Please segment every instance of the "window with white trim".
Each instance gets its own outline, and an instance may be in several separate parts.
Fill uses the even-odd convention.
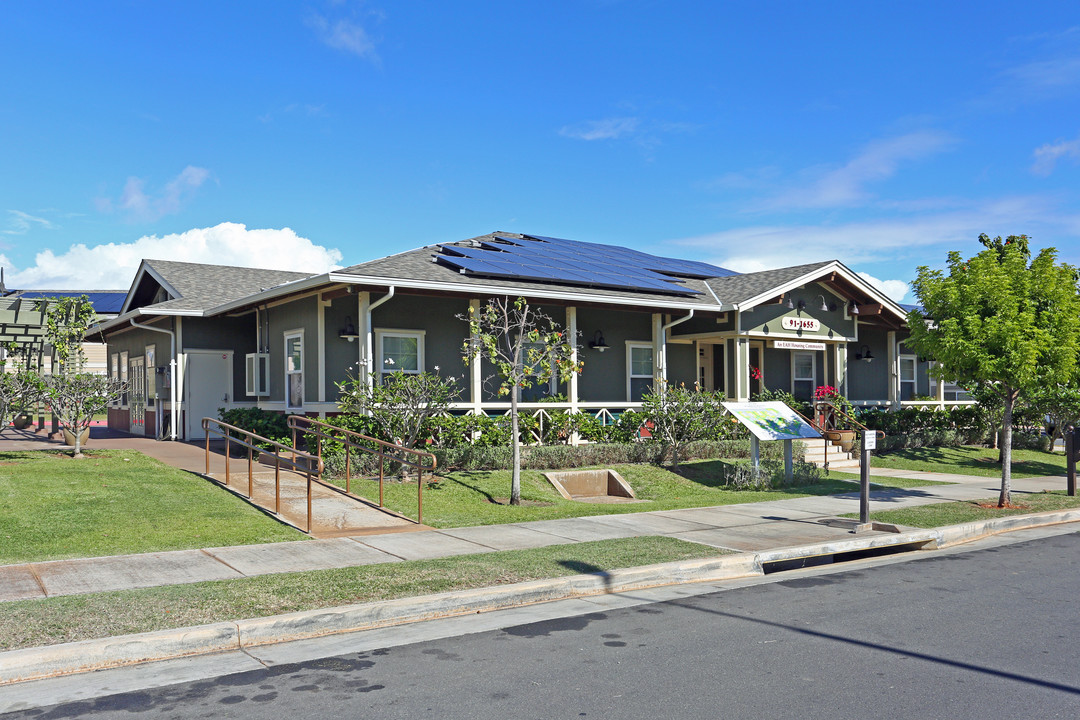
[[[377,346],[376,371],[380,377],[393,372],[401,372],[407,374],[419,374],[424,372],[424,331],[394,330],[381,330],[377,329],[375,333]]]
[[[121,406],[126,407],[128,404],[128,389],[127,385],[128,377],[128,352],[124,351],[119,354],[119,379],[123,386],[123,391],[120,398]]]
[[[110,378],[113,382],[120,383],[119,367],[119,353],[111,353],[111,367]],[[120,405],[120,397],[114,397],[110,404],[115,407]]]
[[[807,402],[812,401],[816,382],[816,352],[802,352],[794,351],[791,353],[792,359],[792,395],[796,398]]]
[[[654,362],[653,347],[651,343],[631,343],[627,342],[627,400],[631,402],[640,402],[645,394],[651,390],[654,380]]]
[[[899,355],[899,362],[900,394],[900,400],[911,400],[917,395],[917,384],[916,365],[917,357],[914,355]]]
[[[284,333],[284,340],[286,404],[287,409],[302,409],[304,400],[304,365],[303,330]]]

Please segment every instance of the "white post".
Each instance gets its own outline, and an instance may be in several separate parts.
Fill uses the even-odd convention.
[[[365,291],[358,293],[357,315],[359,328],[358,332],[362,340],[358,345],[358,381],[364,383],[368,388],[372,387],[372,369],[373,333],[371,325],[370,308],[370,292]]]
[[[572,347],[570,359],[573,367],[576,368],[579,360],[578,345],[577,314],[577,306],[567,306],[566,311],[566,335]],[[579,377],[577,372],[573,372],[567,384],[567,394],[570,407],[569,411],[572,416],[578,413],[579,391]],[[573,432],[570,439],[570,444],[575,445],[579,444],[579,433]]]
[[[653,373],[654,383],[654,391],[662,393],[666,390],[667,382],[666,339],[663,327],[663,315],[659,313],[652,313],[652,336],[654,369]]]
[[[887,334],[887,350],[888,366],[889,388],[889,402],[892,407],[898,408],[900,405],[898,356],[896,342],[896,331],[889,331]]]
[[[482,355],[478,348],[469,362],[469,384],[470,402],[473,407],[473,413],[477,415],[482,414],[482,387],[483,383],[482,368]],[[477,298],[469,301],[473,317],[478,317],[481,309],[481,300]],[[472,336],[473,347],[477,347],[476,338]]]

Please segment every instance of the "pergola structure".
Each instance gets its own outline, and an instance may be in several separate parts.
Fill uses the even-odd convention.
[[[46,319],[51,300],[43,298],[26,298],[25,297],[0,297],[0,360],[6,361],[16,355],[24,366],[30,368],[40,368],[45,354],[46,342]]]

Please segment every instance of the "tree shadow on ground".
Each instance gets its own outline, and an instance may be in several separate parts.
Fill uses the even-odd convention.
[[[941,466],[940,468],[924,468],[923,471],[949,472],[953,467],[963,474],[964,469],[982,471],[976,474],[983,475],[988,470],[1000,471],[997,449],[985,449],[986,455],[973,455],[969,452],[959,452],[952,448],[942,447],[926,447],[900,450],[884,454],[885,458],[899,461],[903,460]],[[1065,470],[1062,464],[1048,460],[1029,459],[1012,463],[1012,476],[1039,476],[1064,474]]]

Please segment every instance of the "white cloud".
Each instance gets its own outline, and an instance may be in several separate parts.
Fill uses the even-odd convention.
[[[29,289],[125,289],[130,286],[140,261],[144,258],[316,273],[324,272],[339,266],[342,256],[340,251],[317,245],[289,229],[250,229],[239,223],[222,223],[213,227],[192,229],[181,233],[144,236],[130,243],[111,243],[89,247],[78,243],[59,255],[48,249],[37,253],[34,266],[23,269],[13,269],[9,259],[0,257],[0,261],[10,271],[5,274],[7,287]]]
[[[1052,173],[1059,158],[1069,157],[1075,160],[1080,157],[1080,137],[1075,140],[1044,144],[1034,151],[1035,159],[1031,169],[1034,174],[1046,176]]]
[[[851,267],[879,263],[886,259],[903,268],[920,264],[935,265],[943,264],[948,250],[978,252],[977,236],[984,232],[992,236],[1027,233],[1038,246],[1040,238],[1080,236],[1080,216],[1061,211],[1052,199],[1036,196],[1010,196],[990,200],[951,212],[925,213],[916,216],[835,224],[769,225],[746,226],[674,241],[679,245],[699,248],[705,261],[740,272],[751,272],[836,259]],[[1072,257],[1062,257],[1069,262],[1077,262]]]
[[[3,234],[12,235],[24,235],[35,225],[45,229],[55,229],[55,225],[50,221],[44,218],[31,215],[21,211],[12,209],[8,210],[9,216],[8,229],[1,231]]]
[[[129,177],[116,204],[109,198],[97,198],[95,202],[99,211],[108,212],[118,209],[136,221],[153,221],[170,214],[177,213],[198,188],[211,176],[207,169],[193,166],[187,166],[158,192],[147,193],[145,180],[137,177]]]
[[[952,138],[945,133],[934,131],[919,131],[888,139],[875,141],[867,145],[852,159],[843,166],[831,169],[811,168],[802,173],[810,180],[802,185],[783,191],[759,205],[757,209],[781,210],[811,208],[849,207],[861,204],[871,197],[866,188],[868,184],[885,180],[893,176],[902,162],[913,161],[941,152],[953,144]]]
[[[904,302],[909,290],[909,284],[902,280],[881,280],[865,272],[860,272],[857,274],[871,285],[896,302]]]
[[[349,53],[376,63],[380,60],[375,48],[375,43],[362,25],[351,20],[343,19],[332,20],[317,14],[313,14],[308,18],[307,23],[316,33],[320,41],[329,47]]]
[[[639,119],[635,117],[619,117],[592,121],[588,121],[575,125],[562,127],[558,133],[565,137],[588,141],[618,139],[634,134],[639,126]]]

